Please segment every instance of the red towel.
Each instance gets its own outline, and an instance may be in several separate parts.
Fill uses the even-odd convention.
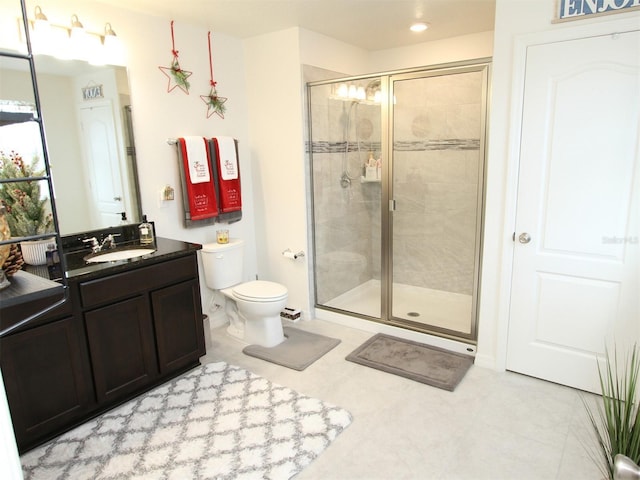
[[[182,160],[185,176],[185,183],[189,204],[190,220],[201,220],[218,216],[218,209],[214,186],[214,176],[209,172],[207,181],[197,183],[193,183],[191,177],[190,172],[189,153],[187,147],[187,143],[184,138],[179,138],[179,142]],[[205,138],[201,138],[205,146],[206,158],[209,158],[209,151],[208,144]],[[209,162],[205,160],[206,168],[209,169]]]
[[[232,137],[213,137],[213,143],[215,146],[215,154],[217,161],[219,190],[220,192],[220,211],[224,213],[238,211],[242,208],[240,175],[236,143]]]

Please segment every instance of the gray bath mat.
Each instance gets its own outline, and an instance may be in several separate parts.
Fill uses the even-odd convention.
[[[345,358],[347,360],[443,389],[453,391],[473,363],[473,357],[408,340],[403,339],[383,334],[377,334],[368,340]]]
[[[285,336],[285,340],[277,346],[268,348],[257,345],[250,345],[244,348],[243,353],[255,357],[299,371],[303,370],[320,358],[340,343],[341,340],[320,335],[289,327],[283,327]]]

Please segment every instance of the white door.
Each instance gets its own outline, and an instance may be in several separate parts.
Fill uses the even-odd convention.
[[[125,211],[123,180],[120,167],[121,156],[118,147],[116,131],[111,103],[102,103],[80,108],[80,117],[85,157],[90,186],[90,193],[93,203],[91,209],[93,217],[92,222],[94,228],[99,228],[118,225],[121,219],[120,212]]]
[[[639,122],[640,110],[640,33],[636,31],[531,46],[527,47],[512,288],[507,357],[507,369],[581,389],[599,392],[597,361],[602,361],[606,344],[610,347],[614,343],[624,350],[629,343],[640,338],[639,230],[640,202]]]

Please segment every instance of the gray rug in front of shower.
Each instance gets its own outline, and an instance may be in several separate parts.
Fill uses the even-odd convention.
[[[453,391],[462,379],[472,364],[474,359],[470,356],[415,342],[383,334],[378,334],[372,337],[346,357],[347,360],[389,373],[394,374],[449,391]]]
[[[258,358],[299,371],[303,370],[327,353],[341,342],[341,340],[289,327],[282,327],[286,338],[282,343],[273,347],[264,347],[257,345],[249,345],[243,349],[243,353]]]

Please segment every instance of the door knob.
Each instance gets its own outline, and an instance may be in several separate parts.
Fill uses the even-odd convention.
[[[116,196],[112,199],[115,201],[122,201],[122,197],[118,196]]]
[[[528,233],[524,232],[526,233],[521,233],[518,238],[519,242],[523,244],[526,244],[530,242],[531,241],[531,237]]]

